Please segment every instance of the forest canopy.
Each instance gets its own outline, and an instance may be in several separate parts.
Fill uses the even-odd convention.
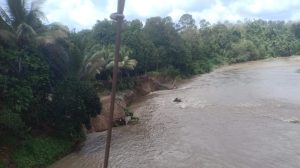
[[[66,26],[60,23],[46,24],[44,15],[40,8],[43,1],[34,1],[25,4],[23,0],[7,0],[7,7],[0,7],[0,137],[10,135],[26,140],[42,130],[46,132],[76,141],[82,137],[82,125],[90,127],[90,117],[95,116],[101,112],[101,105],[97,93],[96,86],[106,88],[105,83],[110,82],[114,57],[115,22],[110,20],[98,20],[92,28],[88,30],[72,31]],[[191,14],[183,14],[177,23],[170,17],[153,17],[146,19],[145,24],[140,20],[125,21],[123,25],[121,55],[119,75],[124,82],[130,83],[130,85],[121,85],[127,88],[132,86],[133,77],[146,74],[150,72],[155,72],[174,77],[179,76],[183,77],[210,72],[215,66],[281,56],[288,56],[300,53],[300,22],[268,21],[258,19],[240,21],[236,23],[225,22],[213,23],[203,19],[198,24]]]

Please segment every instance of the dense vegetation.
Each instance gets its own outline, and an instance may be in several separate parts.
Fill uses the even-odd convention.
[[[4,155],[11,155],[11,158],[17,167],[30,167],[45,166],[61,155],[70,150],[72,144],[84,138],[82,131],[83,124],[89,127],[90,117],[99,114],[101,109],[99,98],[92,83],[88,80],[83,79],[86,75],[83,66],[80,50],[73,41],[72,36],[67,27],[56,24],[45,25],[41,22],[45,15],[39,10],[42,1],[32,1],[30,4],[23,0],[7,0],[7,7],[0,8],[0,122],[0,134],[1,138],[0,143],[1,151],[10,147],[10,151],[4,151]]]
[[[26,0],[7,0],[7,7],[0,7],[0,146],[12,146],[11,158],[17,167],[29,167],[44,166],[51,163],[61,155],[69,151],[72,145],[83,138],[82,125],[90,127],[90,117],[99,114],[101,110],[96,88],[100,90],[108,89],[111,79],[114,49],[115,22],[107,20],[97,21],[91,30],[71,31],[67,27],[57,23],[47,24],[43,23],[45,18],[40,8],[42,1],[33,1],[29,4]],[[287,56],[300,53],[300,23],[277,21],[247,20],[233,24],[228,22],[212,24],[203,19],[198,24],[190,14],[184,14],[176,24],[171,17],[153,17],[146,20],[145,25],[139,20],[125,21],[123,27],[121,55],[119,76],[121,77],[119,84],[119,89],[126,89],[134,86],[133,77],[153,72],[175,77],[179,76],[186,77],[211,71],[214,66],[280,56]],[[0,161],[0,168],[4,162]]]

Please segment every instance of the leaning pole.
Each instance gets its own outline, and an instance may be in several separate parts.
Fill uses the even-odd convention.
[[[118,0],[118,7],[117,12],[110,15],[110,18],[115,21],[116,21],[116,31],[115,50],[115,54],[113,71],[113,75],[112,86],[110,103],[110,107],[109,122],[107,134],[106,144],[105,153],[104,164],[104,168],[107,168],[109,163],[109,159],[111,140],[112,135],[113,117],[114,109],[116,92],[117,78],[118,68],[118,64],[120,57],[121,34],[122,25],[124,17],[123,13],[125,2],[125,0]]]

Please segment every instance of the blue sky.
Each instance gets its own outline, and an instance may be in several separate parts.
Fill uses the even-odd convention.
[[[202,19],[205,19],[212,23],[228,20],[233,22],[239,20],[243,20],[246,18],[259,18],[267,20],[291,20],[296,21],[300,20],[300,0],[126,0],[126,3],[124,12],[127,20],[138,19],[145,21],[145,19],[154,16],[171,16],[176,22],[183,13],[191,13],[197,22]],[[110,13],[116,12],[116,6],[117,0],[47,0],[43,6],[43,10],[48,18],[48,22],[60,22],[72,28],[81,29],[86,28],[90,28],[95,24],[96,20],[101,20],[109,17]],[[4,0],[0,0],[2,6]]]

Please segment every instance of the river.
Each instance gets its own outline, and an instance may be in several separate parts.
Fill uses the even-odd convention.
[[[147,96],[142,100],[131,107],[140,119],[139,124],[122,127],[114,128],[110,162],[110,167],[131,168],[255,168],[300,168],[300,57],[288,57],[244,63],[220,68],[211,73],[195,77],[188,82],[173,90],[157,91]],[[94,133],[88,135],[87,140],[80,151],[71,154],[53,164],[50,168],[100,168],[103,162],[106,133]],[[180,103],[172,102],[176,97],[182,99]]]

